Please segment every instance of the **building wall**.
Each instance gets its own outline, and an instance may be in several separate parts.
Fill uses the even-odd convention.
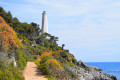
[[[47,19],[47,15],[45,11],[42,13],[42,34],[47,33],[48,33],[48,26]]]

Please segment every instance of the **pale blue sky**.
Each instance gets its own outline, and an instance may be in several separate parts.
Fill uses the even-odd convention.
[[[40,24],[41,25],[42,16],[42,12],[45,10],[47,13],[48,17],[48,21],[49,33],[51,34],[59,37],[59,45],[65,44],[65,48],[70,50],[71,53],[74,54],[77,59],[78,60],[82,60],[86,62],[120,62],[120,0],[0,0],[0,6],[2,6],[6,11],[10,11],[13,15],[13,17],[17,17],[21,22],[28,22],[28,23],[32,22],[36,22]]]

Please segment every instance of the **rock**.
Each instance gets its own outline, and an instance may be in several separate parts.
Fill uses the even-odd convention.
[[[14,67],[17,66],[15,59],[15,57],[12,57],[11,59],[14,65]]]
[[[3,51],[0,51],[0,61],[2,62],[9,63],[9,58],[7,56],[8,53]]]
[[[78,67],[87,68],[87,65],[83,62],[81,60],[77,62]]]
[[[75,73],[79,75],[78,80],[116,80],[118,79],[114,76],[112,76],[108,74],[104,73],[105,74],[101,73],[102,70],[97,67],[89,65],[86,65],[84,62],[80,61],[78,63],[77,61],[78,68],[70,67],[72,66],[67,65],[68,69]]]
[[[97,71],[102,71],[102,69],[97,68],[99,67],[89,65],[87,66],[89,69],[93,69]]]
[[[111,75],[113,76],[110,77],[114,80],[117,80],[116,76]]]

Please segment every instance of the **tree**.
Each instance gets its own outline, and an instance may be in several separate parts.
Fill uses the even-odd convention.
[[[40,29],[38,24],[33,22],[31,24],[35,29],[35,31],[39,31]]]
[[[1,6],[0,9],[0,16],[3,17],[6,22],[12,27],[13,26],[12,21],[12,16],[10,11],[6,12]]]
[[[62,44],[62,51],[64,48],[65,44]]]
[[[3,8],[1,6],[0,8],[0,16],[4,18],[5,21],[7,21],[7,14]]]
[[[12,16],[10,11],[8,11],[7,16],[7,23],[12,23]]]
[[[52,36],[50,34],[50,38],[49,41],[55,44],[57,43],[58,39],[58,37]]]
[[[12,19],[13,24],[13,28],[16,30],[17,27],[20,27],[20,23],[18,19],[15,17]]]
[[[54,39],[54,43],[57,44],[58,38],[59,37],[55,37]]]

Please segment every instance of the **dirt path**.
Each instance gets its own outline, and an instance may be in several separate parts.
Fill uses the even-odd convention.
[[[25,78],[25,80],[47,80],[49,79],[45,78],[45,76],[41,75],[39,69],[38,71],[37,65],[33,62],[29,62],[28,61],[27,66],[23,72],[23,74]]]

